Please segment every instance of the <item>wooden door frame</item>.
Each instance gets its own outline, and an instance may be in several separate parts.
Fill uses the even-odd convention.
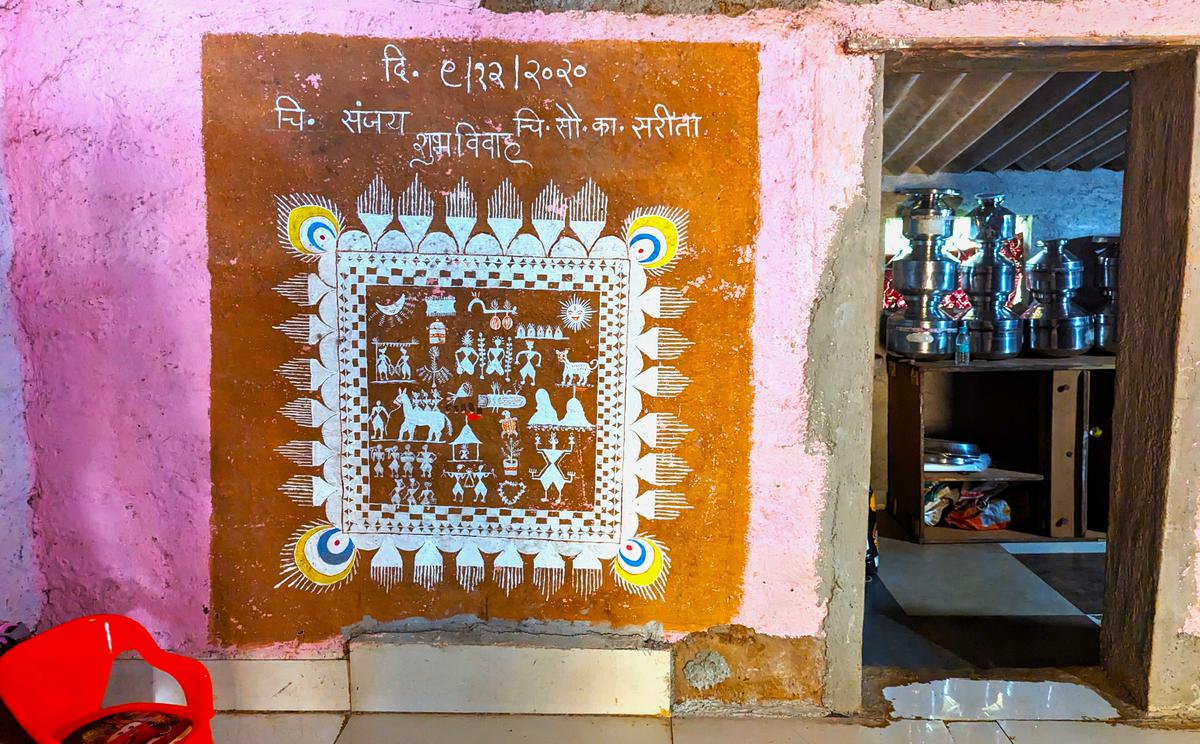
[[[1183,633],[1185,619],[1196,601],[1197,501],[1195,490],[1200,483],[1200,446],[1192,446],[1200,429],[1200,95],[1200,37],[1044,39],[1034,43],[1011,39],[905,39],[849,38],[845,52],[876,56],[878,76],[888,72],[1011,70],[1056,72],[1073,70],[1133,72],[1131,120],[1122,212],[1121,350],[1117,367],[1105,612],[1101,633],[1102,664],[1109,678],[1136,706],[1152,711],[1186,713],[1200,711],[1200,693],[1192,685],[1200,670],[1200,637]],[[861,622],[841,628],[858,643],[827,644],[827,662],[840,680],[842,710],[852,705],[848,688],[853,676],[861,682]],[[866,153],[867,198],[874,201],[859,219],[878,218],[882,162]],[[851,566],[848,540],[835,538],[831,550],[837,572],[861,571],[861,544]],[[838,597],[862,586],[834,586],[829,608],[862,607],[862,597]],[[828,509],[855,511],[847,501],[862,495],[835,488]],[[878,106],[866,142],[882,142],[883,123]],[[853,463],[830,460],[830,469],[853,470]],[[861,245],[861,256],[876,256],[878,245]],[[869,226],[858,234],[877,235],[877,225]],[[869,406],[861,423],[870,431]],[[861,457],[861,453],[834,453],[834,457]],[[873,91],[877,101],[882,80],[876,79]],[[869,311],[876,315],[875,296]]]

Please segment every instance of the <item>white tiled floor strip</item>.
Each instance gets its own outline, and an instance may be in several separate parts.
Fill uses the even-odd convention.
[[[951,678],[937,681],[885,688],[884,696],[892,705],[894,717],[951,721],[1006,720],[1108,720],[1118,717],[1118,711],[1094,690],[1086,686],[1072,683],[988,680]]]
[[[873,726],[840,719],[675,719],[637,717],[380,714],[355,714],[347,720],[336,714],[275,714],[219,714],[214,721],[215,744],[424,744],[436,742],[487,742],[497,744],[725,744],[958,744],[1158,744],[1199,744],[1200,731],[1163,730],[1100,722],[1054,721],[1012,721],[956,722],[900,720],[885,726]]]

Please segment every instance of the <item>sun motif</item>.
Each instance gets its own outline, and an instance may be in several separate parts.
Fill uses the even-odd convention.
[[[594,312],[590,302],[585,298],[572,294],[567,300],[560,302],[561,310],[560,318],[563,326],[574,332],[578,331],[589,326]]]

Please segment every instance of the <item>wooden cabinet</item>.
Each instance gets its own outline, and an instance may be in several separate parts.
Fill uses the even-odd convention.
[[[1090,393],[1093,374],[1112,375],[1114,357],[1084,356],[1065,359],[1021,358],[994,362],[978,361],[959,367],[950,362],[919,362],[896,358],[888,358],[888,509],[918,542],[1011,541],[1102,538],[1102,534],[1088,531],[1088,459],[1090,420],[1098,414]],[[1005,481],[1009,485],[1000,497],[1009,502],[1014,518],[1008,530],[974,531],[925,526],[922,516],[926,483]],[[976,443],[991,457],[992,467],[979,473],[925,472],[923,460],[924,441],[927,436]]]

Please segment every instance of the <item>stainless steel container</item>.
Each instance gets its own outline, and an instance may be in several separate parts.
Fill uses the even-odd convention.
[[[1096,348],[1109,353],[1117,354],[1119,342],[1117,319],[1118,313],[1117,295],[1119,266],[1119,236],[1093,236],[1091,240],[1097,264],[1097,286],[1105,300],[1094,315],[1095,342]]]
[[[1081,354],[1090,350],[1094,343],[1094,327],[1092,315],[1072,299],[1082,284],[1083,264],[1066,249],[1066,239],[1038,241],[1038,252],[1025,263],[1026,282],[1034,301],[1022,316],[1025,325],[1029,349],[1048,356],[1064,357]]]
[[[896,212],[903,220],[903,233],[909,241],[911,249],[909,253],[891,263],[893,287],[905,297],[906,307],[888,317],[885,340],[887,348],[894,353],[911,358],[925,360],[947,359],[953,356],[957,321],[940,307],[943,297],[957,287],[957,264],[943,256],[942,251],[945,241],[953,232],[954,209],[946,200],[959,197],[958,191],[946,189],[911,189],[903,191],[910,197]]]
[[[976,197],[979,203],[969,214],[971,221],[971,238],[980,244],[980,251],[961,265],[963,288],[971,300],[972,308],[964,317],[969,331],[972,357],[991,360],[1011,358],[1020,353],[1023,337],[1020,320],[1007,306],[1007,301],[1015,286],[1016,267],[1000,253],[1003,243],[1015,235],[1016,215],[1002,205],[1004,194],[980,194]]]

